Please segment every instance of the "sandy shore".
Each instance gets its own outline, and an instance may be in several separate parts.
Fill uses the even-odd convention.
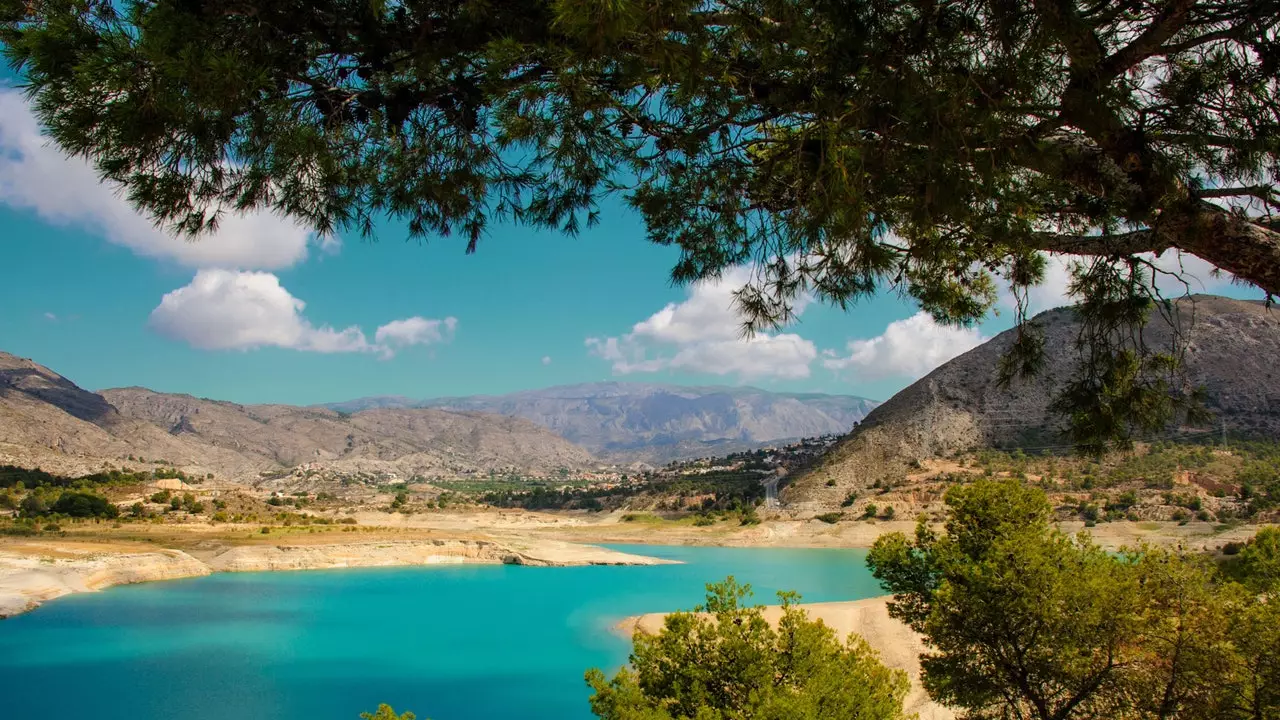
[[[530,540],[512,543],[469,539],[426,539],[344,543],[211,546],[186,551],[167,549],[141,551],[137,544],[64,541],[38,541],[0,545],[0,618],[34,609],[44,602],[70,593],[91,592],[119,585],[200,576],[218,572],[232,572],[455,564],[509,564],[534,566],[645,565],[665,564],[671,561],[554,540]]]
[[[733,520],[706,527],[693,526],[692,522],[663,521],[626,522],[627,512],[589,513],[576,511],[559,513],[517,510],[491,510],[466,512],[420,513],[412,515],[367,513],[357,515],[361,524],[410,531],[432,530],[455,533],[480,532],[496,537],[545,538],[581,543],[600,543],[814,548],[870,548],[882,534],[894,532],[914,534],[915,520],[845,520],[835,524],[777,515],[758,525],[742,526]],[[1110,550],[1141,543],[1197,550],[1216,550],[1228,542],[1248,540],[1263,526],[1243,524],[1228,528],[1213,523],[1193,522],[1184,525],[1174,522],[1109,522],[1087,529],[1082,521],[1060,522],[1059,527],[1072,534],[1086,529],[1098,544]]]
[[[919,655],[927,649],[922,638],[905,625],[889,616],[887,608],[888,596],[855,601],[804,604],[800,606],[814,619],[821,621],[843,638],[853,633],[859,634],[879,653],[881,661],[888,666],[906,671],[911,681],[911,689],[904,703],[907,714],[915,713],[920,720],[953,720],[955,716],[952,711],[930,700],[920,682],[921,674]],[[626,619],[617,625],[619,631],[629,635],[635,632],[656,633],[662,628],[665,613],[653,613]],[[771,623],[777,623],[782,613],[780,606],[767,606],[764,615]]]

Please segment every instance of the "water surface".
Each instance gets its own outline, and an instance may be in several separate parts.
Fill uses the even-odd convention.
[[[535,568],[515,566],[451,566],[228,574],[125,587],[57,599],[30,613],[0,622],[0,705],[6,718],[82,718],[100,720],[286,718],[290,720],[352,720],[381,701],[435,720],[585,720],[591,717],[582,676],[587,667],[615,668],[626,662],[630,642],[610,629],[623,616],[692,607],[703,599],[705,583],[732,575],[753,585],[758,602],[773,602],[777,589],[794,589],[811,602],[856,599],[880,594],[859,550],[610,546],[626,551],[681,560],[686,564],[648,567]]]

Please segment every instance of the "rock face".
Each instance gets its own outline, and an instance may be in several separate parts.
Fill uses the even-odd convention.
[[[95,591],[118,585],[209,575],[212,571],[209,567],[185,553],[175,550],[140,553],[67,552],[63,550],[52,556],[0,552],[0,618],[27,611],[46,601],[72,593]]]
[[[1075,343],[1078,327],[1072,309],[1062,308],[1042,313],[1034,319],[1045,331],[1047,365],[1038,376],[1001,388],[996,381],[996,365],[1015,339],[1011,330],[943,365],[876,408],[811,472],[797,479],[783,492],[783,500],[799,510],[836,507],[850,490],[865,488],[880,478],[903,477],[910,462],[985,447],[1023,448],[1029,450],[1069,448],[1069,441],[1062,435],[1063,419],[1049,411],[1049,404],[1077,366]],[[1199,433],[1217,433],[1223,426],[1234,435],[1280,438],[1280,369],[1274,365],[1280,354],[1280,312],[1269,310],[1262,303],[1199,295],[1177,301],[1174,326],[1160,318],[1152,319],[1142,335],[1149,348],[1159,351],[1172,348],[1175,329],[1180,334],[1187,380],[1205,390],[1207,407],[1216,417],[1208,428],[1171,428],[1168,435],[1182,437]]]
[[[529,421],[496,415],[431,409],[371,410],[350,415],[323,408],[303,408],[280,405],[243,405],[130,388],[91,393],[34,362],[0,352],[0,462],[78,475],[100,469],[105,461],[118,465],[140,457],[200,473],[213,473],[221,479],[244,480],[310,462],[341,471],[395,473],[402,476],[511,468],[538,471],[586,467],[596,462],[589,452]]]
[[[603,457],[621,461],[665,462],[671,459],[721,454],[780,440],[847,432],[876,405],[875,401],[851,396],[774,393],[747,387],[686,387],[656,384],[604,382],[551,388],[505,395],[446,398],[417,401],[401,397],[365,398],[326,406],[333,409],[354,411],[372,408],[433,407],[510,415],[530,420]]]

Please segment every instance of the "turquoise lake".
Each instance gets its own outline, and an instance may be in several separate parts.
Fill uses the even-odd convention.
[[[864,565],[865,550],[609,546],[627,551],[679,560],[685,564],[648,567],[533,568],[514,566],[456,566],[230,574],[116,588],[100,593],[69,596],[0,623],[0,699],[6,717],[219,720],[273,718],[296,720],[353,720],[382,701],[432,720],[585,720],[591,717],[583,674],[590,666],[613,670],[625,663],[631,643],[611,628],[628,615],[690,608],[703,600],[705,583],[731,575],[754,586],[756,602],[771,603],[778,589],[794,589],[813,602],[865,598],[881,592]]]

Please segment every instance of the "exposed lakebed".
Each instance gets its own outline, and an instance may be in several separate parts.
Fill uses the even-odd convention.
[[[774,591],[794,588],[809,602],[861,599],[881,592],[864,565],[863,550],[612,546],[629,552],[679,560],[684,564],[643,567],[608,566],[544,568],[497,565],[417,567],[227,574],[127,587],[58,599],[34,612],[0,622],[0,701],[8,717],[171,718],[206,720],[258,717],[352,720],[381,701],[435,720],[568,720],[590,718],[582,672],[594,665],[612,670],[626,661],[630,642],[612,629],[621,618],[641,613],[689,608],[701,601],[705,583],[731,575],[754,586],[758,603],[776,602]]]

